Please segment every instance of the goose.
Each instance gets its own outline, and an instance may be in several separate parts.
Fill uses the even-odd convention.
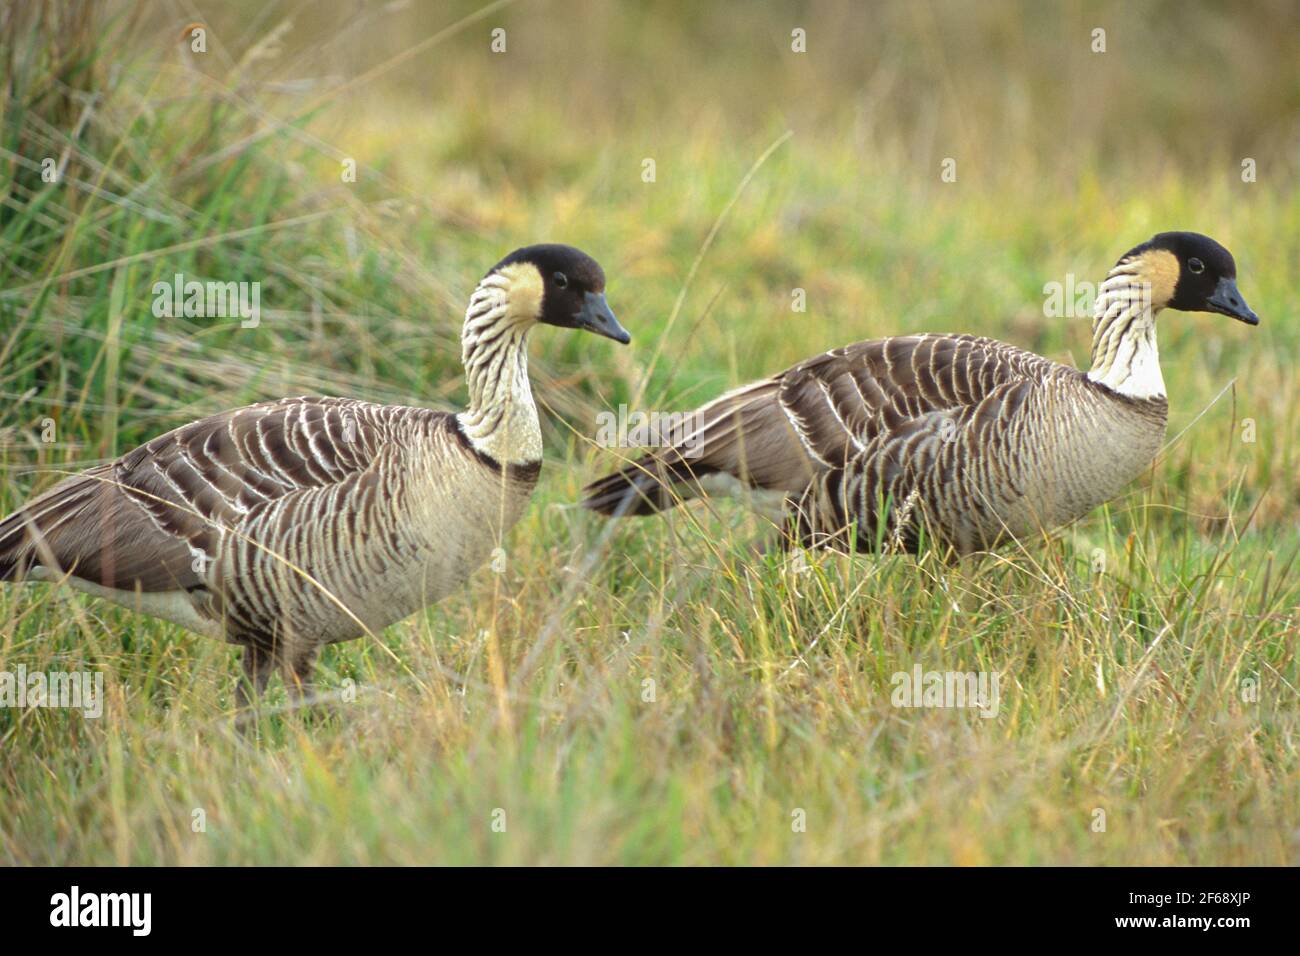
[[[1260,321],[1237,289],[1235,261],[1227,249],[1209,237],[1192,232],[1166,232],[1124,253],[1097,290],[1090,367],[1086,372],[995,340],[966,334],[903,335],[834,348],[774,376],[728,392],[689,415],[684,434],[587,486],[583,505],[606,516],[650,515],[697,496],[741,493],[759,510],[776,509],[784,546],[818,547],[844,551],[918,550],[926,538],[952,559],[1066,524],[1113,497],[1152,462],[1165,436],[1168,404],[1158,359],[1155,318],[1164,309],[1222,313],[1254,326]]]
[[[461,414],[330,397],[296,397],[250,405],[181,426],[114,460],[64,480],[0,522],[0,581],[64,581],[79,590],[241,647],[244,676],[236,691],[240,710],[254,704],[278,669],[295,697],[306,693],[319,647],[379,630],[446,596],[482,564],[521,515],[538,480],[542,457],[541,432],[527,372],[528,334],[537,323],[592,332],[624,344],[631,340],[606,303],[604,272],[594,259],[570,245],[542,244],[516,250],[491,268],[470,297],[462,331],[462,359],[468,383],[469,405]]]

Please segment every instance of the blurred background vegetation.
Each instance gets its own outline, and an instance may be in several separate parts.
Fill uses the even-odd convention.
[[[1086,359],[1088,324],[1041,321],[1043,282],[1097,278],[1122,251],[1162,229],[1201,229],[1239,252],[1247,297],[1278,295],[1296,259],[1294,181],[1300,156],[1300,25],[1295,2],[1219,3],[566,3],[126,4],[82,1],[4,4],[0,240],[7,362],[0,383],[11,397],[37,389],[3,425],[24,425],[44,401],[87,441],[98,428],[79,417],[92,403],[133,411],[117,424],[126,443],[216,404],[295,391],[383,389],[375,398],[452,401],[461,398],[456,335],[466,293],[483,270],[513,246],[550,239],[580,243],[602,260],[639,344],[631,354],[595,357],[589,344],[551,337],[540,346],[543,395],[575,425],[592,420],[584,395],[617,402],[642,392],[676,407],[724,384],[717,377],[756,377],[825,345],[914,329],[987,331],[1077,362]],[[269,321],[258,331],[218,320],[160,325],[146,312],[151,284],[180,270],[195,277],[260,281]],[[749,167],[787,129],[791,134],[742,193],[673,317],[694,257]],[[1210,339],[1212,359],[1234,360],[1249,337],[1197,319],[1196,339]],[[1167,322],[1164,351],[1180,362],[1187,324]],[[54,157],[64,184],[42,183],[39,162]],[[110,334],[126,367],[95,359]],[[808,290],[809,313],[790,314],[791,288]],[[194,23],[205,25],[206,53],[190,51]],[[943,159],[956,160],[957,183],[939,181]],[[360,166],[356,184],[339,181],[345,159]],[[1255,160],[1258,182],[1242,183],[1243,158]],[[806,30],[806,53],[791,52],[793,29]],[[506,53],[489,49],[495,28],[505,31]],[[656,183],[641,181],[645,158],[656,161]]]
[[[1295,759],[1296,588],[1290,575],[1300,517],[1294,280],[1300,256],[1300,5],[1291,0],[1249,2],[558,2],[0,2],[0,510],[59,477],[201,415],[259,399],[314,392],[454,408],[465,400],[457,339],[466,298],[481,274],[511,248],[537,241],[571,241],[600,259],[632,348],[544,330],[535,337],[532,369],[549,455],[537,506],[517,531],[508,596],[484,580],[386,639],[436,695],[410,711],[369,713],[369,740],[314,731],[258,764],[186,736],[231,676],[227,649],[99,605],[0,594],[0,659],[38,665],[93,657],[126,689],[102,737],[58,713],[0,714],[0,856],[48,863],[70,832],[94,862],[306,860],[1137,862],[1295,861],[1300,789]],[[1044,317],[1044,283],[1097,280],[1126,249],[1168,228],[1208,232],[1236,253],[1242,291],[1264,322],[1255,330],[1209,315],[1162,317],[1161,352],[1171,400],[1171,449],[1123,501],[1074,527],[1049,559],[961,577],[966,616],[913,566],[887,562],[826,580],[820,605],[802,604],[766,569],[767,604],[736,579],[670,590],[744,541],[713,516],[620,526],[587,596],[547,583],[579,559],[604,527],[563,508],[612,455],[589,447],[597,411],[620,403],[676,411],[834,345],[908,330],[987,333],[1064,361],[1087,364],[1089,320]],[[922,655],[993,669],[1015,659],[1023,708],[995,727],[957,726],[943,713],[903,726],[887,708],[889,673]],[[435,811],[472,827],[502,791],[532,802],[553,832],[509,846],[395,840],[378,807],[421,834]],[[188,278],[261,282],[262,321],[154,318],[150,286],[180,271]],[[165,820],[192,788],[249,828],[223,845],[184,843]],[[516,673],[545,618],[564,631],[518,699],[492,692],[481,634],[500,635],[501,669]],[[1281,701],[1263,730],[1225,705],[1245,670],[1262,673]],[[285,819],[324,792],[309,838],[249,802],[283,759],[302,774],[268,798]],[[324,668],[386,687],[391,659],[359,644],[330,649]],[[839,827],[798,845],[754,822],[810,803]],[[1129,821],[1125,839],[1101,844],[1068,828],[1102,799]],[[646,719],[636,701],[647,660],[677,703]],[[1098,584],[1086,572],[1093,546],[1121,553],[1131,576]],[[113,755],[123,750],[158,767],[158,785],[131,778]],[[99,757],[86,769],[55,745],[81,736]],[[1110,609],[1101,621],[1075,616],[1063,594]],[[434,807],[400,803],[417,783]],[[1121,686],[1142,716],[1113,710]],[[1145,654],[1165,623],[1180,636]],[[631,632],[631,661],[607,655]],[[807,290],[807,312],[791,312],[793,289]]]

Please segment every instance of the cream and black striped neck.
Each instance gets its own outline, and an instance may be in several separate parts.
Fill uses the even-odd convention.
[[[1153,303],[1152,284],[1142,276],[1139,262],[1125,260],[1116,265],[1101,285],[1096,303],[1093,325],[1092,362],[1088,378],[1126,397],[1141,400],[1165,399],[1166,395],[1157,349],[1155,317],[1163,303]]]
[[[507,271],[491,273],[481,282],[470,299],[462,335],[462,355],[469,391],[469,408],[458,416],[462,430],[475,449],[502,464],[526,464],[540,461],[542,453],[540,425],[529,382],[527,359],[528,334],[535,322],[534,304],[528,295],[522,304],[511,291],[518,277]]]

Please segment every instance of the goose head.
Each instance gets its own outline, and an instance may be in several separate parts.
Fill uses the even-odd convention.
[[[1152,308],[1156,311],[1167,307],[1182,311],[1217,312],[1251,325],[1257,325],[1260,319],[1247,305],[1237,286],[1235,259],[1226,248],[1208,236],[1192,232],[1164,232],[1128,252],[1120,261],[1127,271],[1150,290]]]
[[[518,321],[585,330],[627,345],[631,335],[618,323],[605,298],[605,275],[600,265],[591,257],[577,248],[561,244],[539,244],[515,250],[490,270],[487,277],[500,276],[506,281],[512,314]]]

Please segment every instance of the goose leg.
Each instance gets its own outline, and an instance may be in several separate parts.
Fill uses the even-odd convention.
[[[319,651],[319,646],[312,644],[294,653],[285,674],[287,688],[294,704],[299,705],[310,699],[313,683],[313,674]]]
[[[243,659],[243,674],[236,691],[237,711],[244,712],[256,708],[258,700],[265,690],[274,666],[274,659],[271,653],[253,643],[244,644]]]

